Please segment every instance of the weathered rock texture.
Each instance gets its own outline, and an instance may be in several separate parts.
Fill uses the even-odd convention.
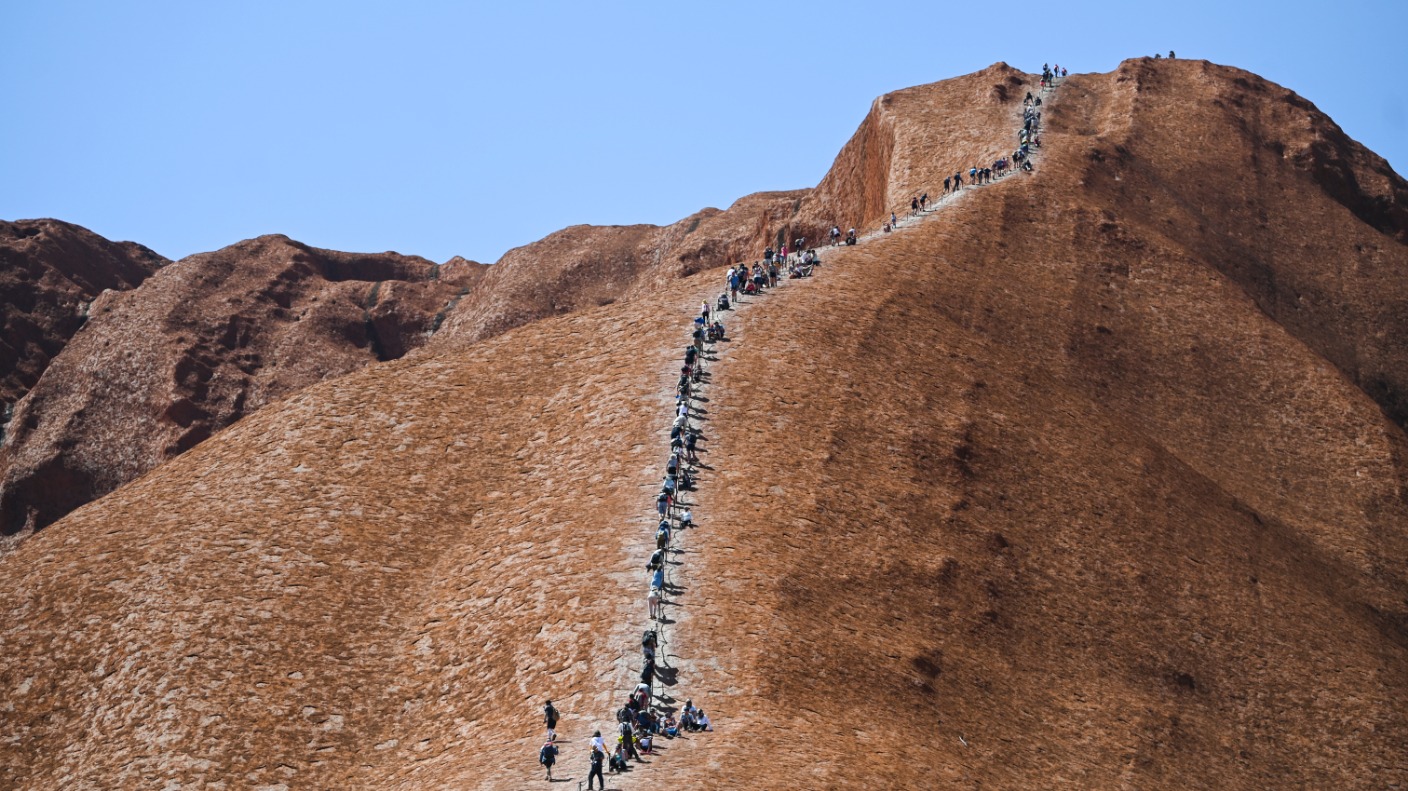
[[[540,318],[605,304],[620,298],[666,288],[679,277],[745,260],[760,260],[765,246],[781,247],[800,237],[819,247],[830,228],[873,227],[894,213],[907,214],[910,200],[927,190],[935,200],[944,177],[976,165],[989,164],[1015,146],[1012,129],[996,135],[989,130],[1008,127],[1030,84],[1029,77],[1001,62],[973,75],[885,95],[877,100],[852,140],[843,148],[827,175],[816,188],[754,194],[741,199],[724,211],[709,208],[669,226],[574,226],[506,254],[450,315],[436,345],[463,345]],[[961,112],[962,123],[953,123],[945,114]]]
[[[727,320],[733,337],[712,367],[696,528],[682,533],[668,639],[671,701],[691,697],[713,715],[716,732],[679,741],[616,786],[792,788],[1391,788],[1408,782],[1408,574],[1408,438],[1392,418],[1397,358],[1408,279],[1397,209],[1402,181],[1298,99],[1244,72],[1193,62],[1127,62],[1115,74],[1072,77],[1049,106],[1038,172],[965,193],[920,223],[828,257],[819,275],[751,300]],[[671,382],[693,306],[716,291],[721,272],[710,269],[660,291],[521,327],[470,347],[444,346],[305,388],[53,526],[0,560],[0,786],[19,788],[279,787],[298,788],[520,788],[536,782],[540,699],[551,696],[565,713],[560,777],[583,778],[587,740],[634,682],[654,493],[666,442]],[[967,113],[989,94],[964,89],[965,104],[934,108],[933,140],[1009,135],[1014,115]],[[893,153],[918,149],[897,138],[888,165],[903,172],[949,169]],[[917,106],[952,94],[948,83],[901,92]],[[856,174],[853,184],[886,184],[889,176]],[[1313,165],[1334,150],[1339,167]]]
[[[0,426],[14,405],[38,380],[51,361],[86,320],[88,305],[105,290],[126,290],[137,286],[168,261],[152,251],[132,242],[112,242],[78,226],[54,220],[23,220],[14,222],[0,221]]]
[[[0,529],[7,533],[42,528],[73,509],[142,474],[258,408],[310,384],[354,370],[372,361],[395,359],[425,342],[449,305],[481,277],[484,266],[460,260],[442,269],[423,259],[394,254],[351,254],[315,249],[279,236],[266,236],[175,262],[135,290],[106,293],[90,306],[88,322],[17,407],[0,458]]]

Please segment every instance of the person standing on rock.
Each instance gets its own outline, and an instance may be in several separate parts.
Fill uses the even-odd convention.
[[[662,592],[660,588],[652,586],[649,590],[647,598],[648,608],[648,617],[652,620],[659,620],[663,618],[662,597]],[[656,573],[659,573],[659,568]]]
[[[555,742],[556,738],[555,728],[559,718],[559,713],[554,707],[550,699],[545,702],[543,710],[544,714],[544,721],[547,729],[548,737],[548,742]]]
[[[590,767],[587,787],[590,791],[593,787],[593,779],[600,781],[600,791],[605,791],[605,786],[603,772],[603,765],[606,760],[604,743],[599,748],[597,743],[601,742],[600,731],[596,731],[593,741],[590,759]]]

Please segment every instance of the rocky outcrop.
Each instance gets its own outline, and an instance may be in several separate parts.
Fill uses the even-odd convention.
[[[874,228],[894,213],[907,214],[910,200],[927,190],[935,200],[944,176],[994,160],[1012,148],[1016,140],[989,134],[993,126],[1004,124],[1030,87],[1031,77],[1000,63],[972,75],[892,93],[879,98],[817,188],[745,196],[726,210],[706,209],[669,226],[574,226],[506,254],[478,287],[452,310],[436,345],[454,345],[475,342],[540,318],[602,305],[627,296],[665,288],[684,275],[741,261],[760,260],[767,245],[776,249],[800,237],[820,247],[832,226]]]
[[[461,260],[443,268],[423,259],[395,254],[354,254],[315,249],[280,236],[266,236],[175,262],[134,291],[104,293],[88,310],[88,323],[16,408],[0,458],[0,528],[6,533],[37,529],[198,444],[242,416],[313,383],[352,371],[371,362],[395,359],[426,342],[446,307],[482,278],[484,266]]]
[[[762,788],[1390,788],[1403,785],[1408,685],[1408,439],[1372,379],[1395,380],[1407,286],[1395,175],[1348,141],[1332,168],[1293,153],[1324,119],[1246,73],[1200,63],[1130,61],[1113,74],[1072,77],[1050,102],[1037,170],[962,194],[924,221],[826,256],[819,274],[750,300],[727,319],[732,337],[711,363],[695,524],[679,534],[661,703],[704,705],[717,730],[672,742],[642,770],[653,784]],[[37,535],[0,560],[0,787],[505,788],[539,783],[537,703],[550,696],[564,714],[562,768],[580,773],[592,729],[607,726],[635,676],[652,516],[681,345],[697,303],[716,294],[720,269],[709,269],[584,310],[536,321],[470,345],[448,342],[301,389]],[[891,175],[855,171],[827,188],[862,214],[988,151],[960,141],[1008,136],[1025,87],[988,74],[893,94],[866,120],[876,132],[846,158],[888,164]],[[640,263],[624,277],[664,277],[679,261],[651,262],[641,249],[658,230],[617,229],[611,249]],[[585,260],[594,231],[568,230],[539,259],[611,268]]]
[[[133,242],[112,242],[78,226],[54,220],[23,220],[14,222],[0,221],[0,435],[15,403],[38,381],[45,369],[86,321],[89,304],[105,290],[126,290],[136,287],[169,261],[152,251]]]

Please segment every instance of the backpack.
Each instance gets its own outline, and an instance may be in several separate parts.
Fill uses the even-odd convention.
[[[643,633],[642,645],[644,646],[657,647],[657,632],[654,630],[648,630]]]
[[[540,749],[539,756],[539,763],[545,765],[551,762],[551,745],[545,745]]]

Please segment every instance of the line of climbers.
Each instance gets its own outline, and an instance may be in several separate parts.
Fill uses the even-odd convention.
[[[725,276],[725,289],[712,305],[704,301],[691,325],[691,343],[685,348],[676,390],[665,474],[655,501],[655,548],[646,564],[648,579],[647,607],[650,627],[643,632],[640,680],[616,714],[617,732],[614,748],[609,749],[599,729],[592,734],[588,790],[599,780],[604,790],[603,767],[613,774],[630,770],[629,760],[652,754],[656,737],[675,738],[682,733],[712,731],[712,724],[705,712],[687,699],[677,718],[663,687],[675,684],[674,671],[663,661],[663,627],[671,622],[665,617],[666,596],[677,596],[683,591],[672,581],[670,555],[682,552],[674,545],[678,532],[696,527],[685,493],[694,491],[701,468],[698,443],[705,438],[696,424],[707,411],[694,405],[711,379],[703,363],[718,359],[718,343],[727,341],[722,312],[736,309],[741,296],[752,296],[779,286],[782,280],[810,277],[822,262],[815,249],[807,249],[805,238],[798,237],[791,252],[786,244],[764,250],[763,261],[729,267]],[[1029,92],[1023,104],[1023,125],[1019,132],[1020,146],[1012,158],[1030,172],[1030,148],[1039,147],[1040,99]],[[549,699],[543,710],[548,736],[538,755],[550,782],[558,753],[556,728],[560,715]],[[999,159],[991,169],[969,168],[969,186],[979,186],[1007,173],[1006,159]],[[930,203],[927,192],[911,200],[911,215],[937,210],[939,202]],[[944,197],[955,195],[964,187],[961,171],[943,182]],[[1044,67],[1041,92],[1054,87],[1055,76],[1065,76],[1065,69]],[[839,226],[832,226],[829,235],[832,246],[842,244]],[[856,245],[859,238],[854,227],[845,234],[844,245]],[[889,233],[896,222],[893,211],[882,232]],[[656,693],[657,680],[663,689]]]

